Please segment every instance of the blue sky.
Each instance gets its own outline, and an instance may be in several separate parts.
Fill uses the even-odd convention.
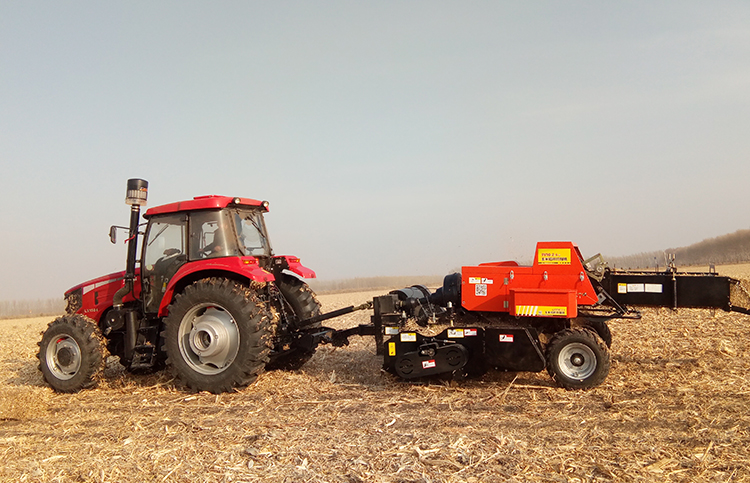
[[[538,240],[573,240],[585,254],[623,255],[685,245],[748,227],[750,163],[750,5],[746,2],[446,2],[438,1],[318,2],[15,2],[0,0],[0,156],[4,201],[0,213],[0,300],[56,297],[75,283],[124,267],[125,247],[110,245],[106,235],[110,224],[127,224],[129,212],[123,198],[127,178],[140,177],[150,181],[149,206],[211,193],[270,200],[267,222],[276,253],[296,254],[323,279],[392,275],[443,274],[461,265],[508,259],[530,259]]]

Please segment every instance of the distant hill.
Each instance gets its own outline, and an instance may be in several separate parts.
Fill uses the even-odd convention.
[[[620,257],[605,257],[610,267],[628,269],[662,267],[666,266],[668,254],[674,254],[677,266],[706,265],[712,263],[717,265],[750,262],[750,229],[742,229],[732,233],[712,238],[684,247],[667,249],[662,251],[646,252]]]

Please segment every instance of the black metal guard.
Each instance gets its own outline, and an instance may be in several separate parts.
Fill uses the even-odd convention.
[[[603,288],[613,301],[620,305],[657,306],[677,308],[719,308],[727,311],[731,310],[730,295],[730,286],[731,278],[710,273],[670,272],[663,273],[643,272],[612,271],[605,274],[604,279],[600,282]]]

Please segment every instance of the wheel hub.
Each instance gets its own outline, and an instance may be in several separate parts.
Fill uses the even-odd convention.
[[[189,340],[191,349],[205,359],[219,355],[225,352],[231,344],[230,335],[231,326],[228,327],[221,319],[211,315],[204,315],[197,324],[194,325],[191,331]]]
[[[70,347],[63,347],[58,350],[57,355],[57,360],[60,366],[65,367],[69,367],[74,361],[74,354]]]
[[[571,357],[570,361],[572,365],[576,367],[580,367],[584,364],[585,360],[584,358],[581,354],[577,353]]]
[[[592,349],[583,343],[576,342],[569,344],[562,348],[558,356],[558,363],[561,373],[565,376],[571,379],[581,381],[591,376],[597,370],[597,362],[596,357]]]
[[[75,339],[67,335],[60,335],[54,343],[48,345],[46,353],[47,365],[54,376],[61,380],[68,380],[74,377],[81,367],[81,351],[79,346]]]
[[[238,327],[230,313],[218,306],[214,305],[202,304],[189,311],[183,319],[180,326],[180,350],[184,359],[193,369],[202,374],[210,375],[219,373],[226,369],[234,360],[238,353],[240,340]]]

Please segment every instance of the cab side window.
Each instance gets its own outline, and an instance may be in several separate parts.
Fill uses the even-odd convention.
[[[190,214],[190,259],[193,260],[237,255],[236,240],[229,239],[228,236],[233,236],[232,232],[228,230],[229,226],[226,214],[220,211],[201,211]]]
[[[151,221],[145,243],[142,267],[143,286],[145,293],[145,311],[154,312],[158,311],[159,305],[170,280],[181,266],[187,261],[186,252],[186,215],[171,215],[157,218]]]

